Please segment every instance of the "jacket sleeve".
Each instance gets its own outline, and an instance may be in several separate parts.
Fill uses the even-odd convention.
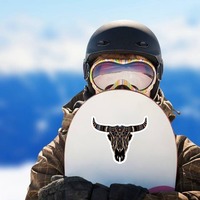
[[[177,176],[176,187],[174,192],[162,192],[155,194],[147,194],[145,198],[145,200],[173,200],[177,199],[184,200],[199,200],[200,198],[200,147],[191,142],[187,137],[183,136],[176,136],[177,149],[178,153],[178,159]]]
[[[76,110],[72,113],[68,110],[64,108],[63,109],[64,115],[62,124],[62,128],[59,129],[57,137],[49,144],[43,148],[41,152],[39,153],[37,163],[32,167],[31,172],[31,182],[29,186],[26,198],[26,200],[37,200],[38,198],[38,190],[45,186],[51,182],[51,177],[55,175],[64,175],[64,153],[66,137],[68,130],[69,127],[76,111]]]
[[[30,183],[26,197],[26,200],[37,200],[38,198],[38,191],[44,186],[51,182],[51,177],[54,175],[63,175],[64,173],[64,163],[63,165],[64,155],[65,135],[63,135],[60,131],[58,135],[50,144],[49,144],[45,147],[41,151],[38,156],[38,159],[34,166],[32,167],[31,172],[31,183]]]

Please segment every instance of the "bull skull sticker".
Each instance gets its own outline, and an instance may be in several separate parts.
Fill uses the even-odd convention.
[[[129,142],[130,142],[132,138],[134,133],[141,131],[145,129],[147,125],[147,117],[145,117],[144,121],[142,124],[136,125],[131,125],[127,126],[121,125],[111,126],[98,124],[95,119],[94,116],[92,122],[94,128],[99,131],[108,133],[107,135],[108,139],[111,143],[111,145],[114,155],[114,159],[117,163],[121,163],[126,160],[125,159],[126,153],[128,149]]]

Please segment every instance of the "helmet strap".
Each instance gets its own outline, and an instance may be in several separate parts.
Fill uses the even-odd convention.
[[[89,63],[88,62],[84,60],[83,64],[83,68],[84,78],[86,81],[89,79],[90,67]]]
[[[85,85],[83,95],[85,102],[87,100],[95,94],[95,92],[91,85],[92,84],[88,82],[88,85]]]
[[[156,81],[153,87],[153,88],[150,93],[150,98],[154,100],[156,97],[158,93],[159,88],[159,84],[160,82],[157,78]]]

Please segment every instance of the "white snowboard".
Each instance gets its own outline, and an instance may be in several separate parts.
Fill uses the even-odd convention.
[[[173,190],[175,187],[177,163],[177,152],[174,134],[170,123],[167,117],[160,107],[151,99],[139,93],[126,90],[114,90],[101,93],[92,97],[84,103],[75,115],[69,129],[66,142],[65,151],[65,176],[80,176],[95,183],[98,182],[108,186],[113,183],[130,183],[148,188],[152,192]]]

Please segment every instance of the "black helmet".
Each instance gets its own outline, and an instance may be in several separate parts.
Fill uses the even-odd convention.
[[[156,37],[152,31],[148,28],[142,24],[140,24],[134,21],[124,20],[120,20],[118,21],[114,21],[106,24],[97,29],[93,34],[90,39],[87,46],[86,53],[83,66],[84,76],[88,83],[89,89],[92,90],[90,87],[89,76],[90,69],[93,62],[99,55],[107,53],[114,53],[131,54],[140,55],[145,57],[151,61],[154,65],[157,73],[157,80],[155,84],[155,90],[151,96],[155,96],[158,89],[159,83],[162,77],[163,69],[163,63],[161,55],[161,51],[159,43]]]

